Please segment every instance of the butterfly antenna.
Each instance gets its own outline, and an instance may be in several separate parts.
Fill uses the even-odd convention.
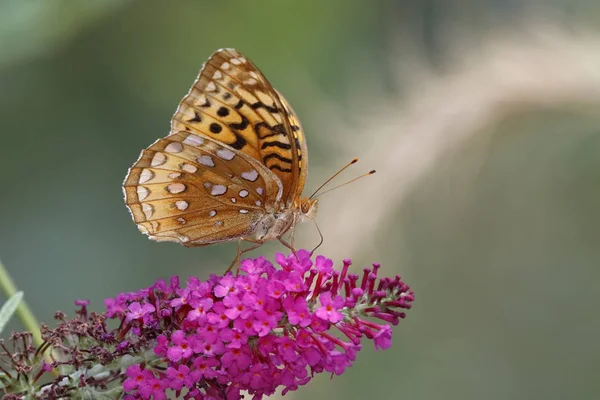
[[[373,174],[376,173],[376,170],[372,170],[351,180],[322,192],[313,198],[321,197],[324,194],[356,181],[362,178]]]
[[[326,185],[342,172],[350,166],[358,161],[358,158],[356,158],[347,164],[337,172],[328,179],[308,198],[311,199]]]
[[[324,237],[321,232],[315,220],[313,220],[313,222],[320,236],[320,241],[318,245],[312,250],[310,254],[312,255],[323,243],[324,241]]]

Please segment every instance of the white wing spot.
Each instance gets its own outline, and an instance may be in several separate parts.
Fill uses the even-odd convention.
[[[212,210],[209,212],[209,216],[212,217],[216,216],[217,215],[217,211],[216,210]]]
[[[234,65],[240,65],[242,63],[240,59],[236,58],[233,58],[229,61]]]
[[[163,164],[166,162],[166,158],[165,154],[157,152],[154,156],[151,161],[151,166],[155,167]]]
[[[188,202],[183,200],[179,200],[178,202],[177,200],[175,204],[177,208],[178,209],[182,211],[186,210],[188,208],[189,204]]]
[[[148,196],[150,192],[149,191],[146,187],[140,186],[138,186],[137,189],[138,201],[142,201]]]
[[[242,214],[247,214],[249,211],[246,209],[241,209],[238,211]]]
[[[149,233],[146,227],[140,224],[137,225],[139,231],[144,234],[148,234]]]
[[[182,170],[183,170],[189,173],[193,173],[197,172],[198,168],[191,164],[185,163],[180,166]]]
[[[239,57],[238,60],[242,63],[246,63],[247,60],[245,58],[241,57]]]
[[[171,142],[165,147],[165,151],[169,153],[178,153],[182,151],[183,150],[183,146],[181,143],[177,142]]]
[[[241,175],[243,179],[250,181],[256,181],[258,177],[258,172],[255,170],[250,170],[252,171],[242,172]]]
[[[263,193],[263,189],[262,187],[258,187],[256,190],[256,192],[260,195],[264,194]]]
[[[206,89],[208,91],[214,91],[216,90],[216,86],[214,82],[213,83],[212,81],[207,84]]]
[[[235,157],[235,153],[232,151],[228,149],[224,148],[221,148],[216,151],[217,156],[225,160],[231,160]]]
[[[147,203],[143,203],[142,206],[142,210],[147,219],[151,218],[151,217],[153,213],[154,209],[152,205]]]
[[[204,143],[204,139],[203,138],[199,136],[194,134],[190,134],[183,142],[184,144],[194,146],[200,146]]]
[[[228,62],[224,62],[221,66],[221,69],[228,70],[230,68],[230,64]]]
[[[177,218],[177,220],[180,224],[184,225],[187,221],[182,217],[178,217],[180,218]]]
[[[184,184],[180,183],[174,183],[167,186],[167,191],[168,191],[172,194],[177,194],[182,192],[186,190],[186,186]]]
[[[222,71],[216,70],[214,73],[212,78],[215,79],[221,79],[223,76],[221,72]]]
[[[255,203],[257,206],[261,206],[261,204],[262,204],[260,200],[256,200]]]
[[[219,227],[223,226],[223,221],[217,221],[215,224],[215,226]]]
[[[257,80],[253,78],[250,78],[245,80],[242,82],[246,85],[255,85],[259,82]]]
[[[181,173],[177,172],[171,172],[173,173],[169,173],[168,176],[171,179],[176,179],[180,177],[181,175]]]
[[[182,235],[180,235],[179,238],[183,243],[188,242],[190,240],[188,236]]]
[[[246,190],[242,190],[239,192],[239,196],[243,198],[247,197],[249,194],[250,193]]]
[[[214,185],[211,190],[211,195],[216,196],[224,194],[227,190],[227,187],[222,185]]]
[[[252,77],[256,79],[260,79],[259,78],[258,74],[254,71],[250,71],[249,74]]]
[[[232,197],[231,200],[232,203],[236,203],[236,201],[237,201],[235,197]]]
[[[160,225],[157,221],[150,221],[151,226],[154,232],[156,232],[158,229]]]
[[[205,166],[212,167],[216,166],[215,165],[213,159],[209,156],[208,155],[204,155],[199,157],[198,156],[197,161],[201,164]]]
[[[154,177],[154,173],[151,170],[147,169],[143,169],[140,175],[138,183],[141,184],[146,182],[150,180]]]

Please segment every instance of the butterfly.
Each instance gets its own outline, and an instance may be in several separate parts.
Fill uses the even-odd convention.
[[[274,89],[257,67],[247,58],[234,49],[220,49],[213,54],[203,66],[198,77],[172,117],[170,134],[156,141],[142,152],[138,159],[129,170],[123,184],[125,202],[139,230],[153,240],[177,242],[188,247],[202,246],[237,240],[250,242],[255,244],[242,252],[251,250],[270,240],[278,240],[293,250],[293,246],[283,239],[283,235],[294,228],[297,223],[315,218],[318,206],[317,198],[300,197],[307,178],[308,160],[306,140],[298,118],[284,97]],[[241,253],[239,243],[237,261]]]

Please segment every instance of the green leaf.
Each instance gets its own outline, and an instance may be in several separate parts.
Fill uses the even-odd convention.
[[[0,334],[16,310],[22,298],[24,293],[22,291],[18,291],[10,298],[6,301],[0,310]]]

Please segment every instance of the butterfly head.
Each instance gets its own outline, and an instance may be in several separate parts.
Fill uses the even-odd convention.
[[[300,198],[298,201],[298,206],[300,221],[301,222],[308,220],[313,220],[316,216],[318,208],[318,200],[309,198]]]

